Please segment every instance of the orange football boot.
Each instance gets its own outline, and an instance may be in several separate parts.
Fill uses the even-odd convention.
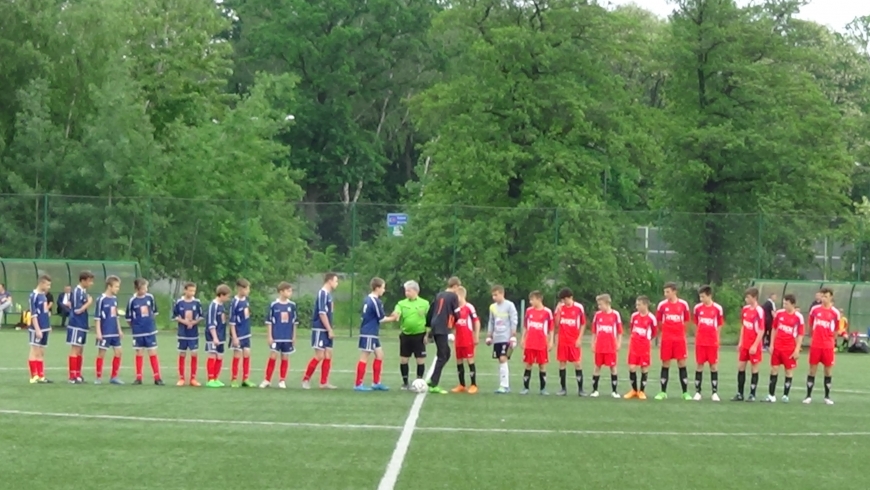
[[[647,398],[647,397],[645,393],[646,392],[640,391],[636,395],[639,400],[646,400]]]
[[[461,385],[459,385],[457,386],[451,390],[451,393],[462,393],[466,391],[466,387]]]
[[[476,385],[472,385],[467,389],[467,393],[470,394],[475,394],[478,392],[478,388]]]
[[[199,387],[202,385],[195,379],[191,379],[189,384],[193,387]]]
[[[632,390],[630,391],[624,395],[623,399],[628,399],[637,398],[638,396],[638,392],[634,390]]]

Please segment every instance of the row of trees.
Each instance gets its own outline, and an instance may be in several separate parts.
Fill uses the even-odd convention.
[[[742,7],[731,0],[676,0],[673,16],[665,21],[633,6],[609,10],[584,0],[368,0],[224,0],[33,0],[0,3],[0,167],[0,192],[17,195],[0,198],[0,254],[76,258],[135,258],[157,273],[212,283],[243,271],[256,281],[292,276],[333,261],[396,283],[413,276],[431,290],[452,272],[481,290],[496,280],[519,293],[531,287],[572,284],[586,297],[606,288],[623,301],[660,281],[655,269],[637,246],[636,226],[657,226],[675,254],[669,274],[690,282],[730,283],[756,275],[792,277],[811,262],[813,241],[834,229],[839,240],[858,242],[863,253],[863,213],[853,211],[870,184],[864,163],[870,164],[870,58],[870,17],[856,19],[843,34],[795,17],[802,1],[769,0]],[[385,236],[385,211],[406,211],[411,218],[403,239]]]

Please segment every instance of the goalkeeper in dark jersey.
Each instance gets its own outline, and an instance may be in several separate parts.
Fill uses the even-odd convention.
[[[451,354],[448,337],[452,330],[459,310],[459,300],[456,292],[461,285],[459,278],[451,277],[448,281],[446,290],[438,293],[432,302],[427,315],[427,325],[429,329],[429,335],[436,345],[437,355],[434,370],[429,382],[430,388],[430,393],[444,394],[449,393],[439,386],[442,370],[449,360]]]

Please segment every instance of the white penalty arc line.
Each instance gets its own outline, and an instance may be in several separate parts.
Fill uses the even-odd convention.
[[[63,418],[85,420],[104,420],[124,422],[165,423],[171,424],[227,425],[297,428],[307,428],[349,430],[394,431],[404,430],[405,426],[391,425],[289,422],[211,419],[177,418],[96,414],[30,411],[22,410],[0,409],[0,416],[21,416],[51,418]],[[414,432],[516,434],[537,435],[630,436],[715,437],[861,437],[870,436],[870,432],[783,432],[779,433],[739,432],[690,432],[668,431],[615,431],[536,429],[437,427],[428,427],[414,426]],[[417,399],[425,398],[425,394],[420,394]]]
[[[393,490],[396,484],[407,453],[409,449],[411,440],[414,432],[417,427],[417,421],[427,394],[428,393],[424,392],[417,395],[410,409],[395,448],[388,463],[384,474],[378,486],[378,490]],[[428,371],[425,378],[428,381],[431,377],[435,368],[435,362],[433,362]]]

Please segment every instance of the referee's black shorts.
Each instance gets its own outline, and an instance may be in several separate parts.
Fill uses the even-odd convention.
[[[407,358],[413,357],[418,358],[426,358],[426,350],[425,333],[415,334],[409,335],[402,333],[400,335],[400,357]]]

